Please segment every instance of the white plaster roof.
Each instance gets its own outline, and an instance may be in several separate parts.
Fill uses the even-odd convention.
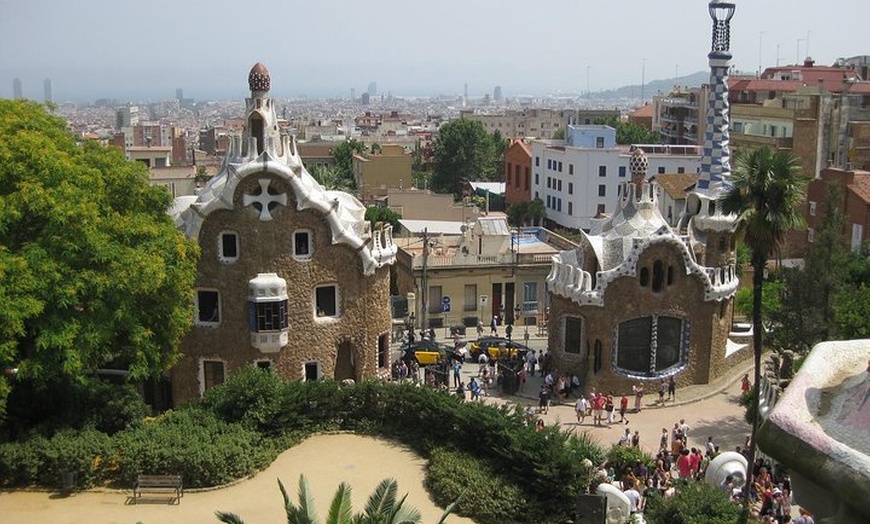
[[[438,234],[459,235],[463,232],[461,229],[465,222],[457,221],[419,220],[400,219],[399,222],[405,230],[413,234],[417,234],[422,233],[425,228],[429,234]]]
[[[506,189],[506,184],[503,182],[468,182],[474,190],[482,189],[491,193],[500,195],[505,193]]]

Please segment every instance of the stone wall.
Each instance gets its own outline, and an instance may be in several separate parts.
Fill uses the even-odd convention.
[[[294,192],[282,178],[263,173],[251,176],[240,183],[234,196],[233,209],[213,212],[204,222],[198,240],[202,251],[196,283],[197,289],[215,289],[220,291],[221,323],[216,327],[193,326],[182,342],[183,358],[172,371],[173,401],[177,403],[200,395],[202,375],[200,361],[204,359],[225,361],[227,376],[243,366],[262,360],[269,360],[282,377],[293,380],[304,378],[305,362],[319,362],[322,377],[330,377],[334,374],[339,344],[351,348],[355,379],[374,377],[377,370],[378,337],[389,333],[391,328],[389,300],[389,267],[379,268],[373,276],[364,277],[359,254],[345,245],[332,245],[330,228],[318,212],[311,210],[297,211]],[[263,353],[251,346],[248,318],[248,282],[259,274],[275,272],[287,281],[289,328],[289,343],[277,353]],[[261,178],[271,178],[271,189],[288,195],[287,207],[279,205],[272,211],[273,221],[260,221],[258,212],[251,206],[242,206],[242,194],[256,193]],[[334,284],[338,287],[338,318],[316,317],[314,302],[315,285]],[[222,262],[217,254],[220,234],[227,231],[237,232],[239,241],[239,258],[233,263]],[[312,233],[313,254],[306,260],[294,259],[292,243],[293,232],[306,229]]]

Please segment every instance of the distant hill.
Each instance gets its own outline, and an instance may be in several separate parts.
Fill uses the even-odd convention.
[[[690,75],[677,78],[672,78],[661,80],[656,80],[648,82],[642,91],[640,84],[620,87],[620,88],[592,93],[592,98],[597,100],[640,99],[643,91],[643,97],[648,99],[659,93],[669,93],[675,86],[688,87],[699,87],[701,84],[709,81],[709,72],[705,71],[700,71]]]

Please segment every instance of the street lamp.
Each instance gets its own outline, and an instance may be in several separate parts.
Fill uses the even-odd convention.
[[[518,302],[515,306],[514,311],[515,312],[514,317],[514,322],[517,323],[519,322],[521,313],[522,313],[522,307]]]
[[[410,312],[405,321],[406,325],[406,331],[409,344],[413,341],[414,336],[415,322],[415,314],[412,312]]]

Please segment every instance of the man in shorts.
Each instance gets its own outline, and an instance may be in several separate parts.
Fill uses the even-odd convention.
[[[575,404],[575,409],[578,425],[580,425],[584,422],[587,415],[587,411],[589,406],[587,401],[581,393]]]

